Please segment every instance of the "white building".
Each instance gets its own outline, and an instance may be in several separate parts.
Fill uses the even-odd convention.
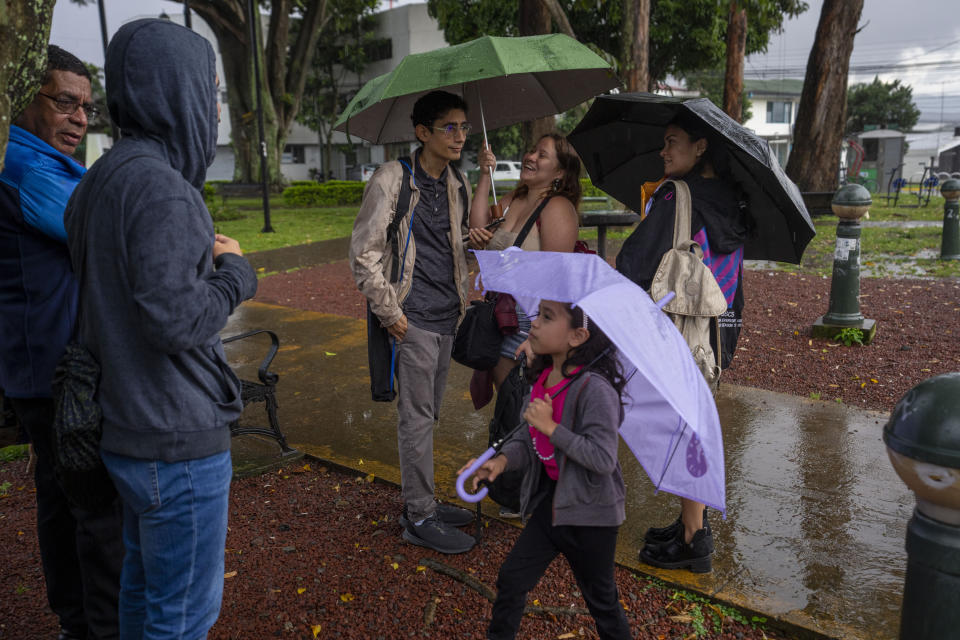
[[[803,84],[803,80],[795,79],[765,80],[755,80],[749,79],[744,81],[744,89],[752,102],[750,119],[744,123],[745,127],[754,131],[758,136],[767,140],[781,165],[785,166],[793,141],[793,132]]]
[[[436,20],[428,15],[426,3],[404,5],[378,13],[376,33],[378,43],[376,60],[370,63],[361,78],[345,85],[344,90],[348,95],[353,93],[369,79],[390,71],[408,54],[424,52],[448,46]],[[322,156],[320,134],[294,121],[286,138],[286,146],[281,159],[281,170],[286,180],[307,180],[320,173]],[[226,85],[229,80],[225,76],[216,39],[211,29],[200,17],[194,14],[192,24],[194,30],[209,40],[217,53],[217,68],[221,81],[222,114],[218,137],[218,151],[214,163],[207,171],[207,180],[232,180],[234,167],[234,156],[231,144],[231,130]],[[336,149],[332,165],[329,169],[337,179],[351,177],[360,164],[377,163],[409,153],[410,144],[374,146],[352,136],[353,149],[345,152]],[[334,132],[333,140],[334,145],[347,145],[348,141],[344,133]],[[174,14],[170,19],[183,24],[183,14]]]

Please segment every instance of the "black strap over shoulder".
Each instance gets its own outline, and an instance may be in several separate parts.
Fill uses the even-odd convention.
[[[392,252],[392,264],[390,282],[395,283],[399,277],[400,259],[398,232],[403,220],[409,211],[412,198],[412,190],[410,186],[410,180],[413,171],[410,157],[398,158],[402,168],[400,188],[395,212],[387,229],[387,236],[391,244]]]
[[[519,247],[522,245],[533,226],[539,218],[542,211],[553,196],[546,197],[529,217],[517,237],[513,246]]]

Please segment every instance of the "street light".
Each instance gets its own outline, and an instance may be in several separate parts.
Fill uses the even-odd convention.
[[[261,175],[264,216],[264,226],[261,231],[265,233],[274,232],[270,220],[270,211],[268,185],[267,152],[264,130],[263,114],[261,92],[261,83],[259,63],[259,42],[256,36],[257,30],[255,19],[254,0],[248,0],[247,4],[248,20],[250,27],[250,48],[253,55],[256,101],[258,116],[258,127],[261,158]]]

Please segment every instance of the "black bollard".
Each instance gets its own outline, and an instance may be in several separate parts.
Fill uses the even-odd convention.
[[[883,438],[891,461],[898,475],[916,495],[916,507],[908,526],[906,544],[908,559],[901,618],[900,640],[930,640],[956,637],[960,624],[960,373],[949,373],[927,379],[914,387],[898,402],[884,428]]]

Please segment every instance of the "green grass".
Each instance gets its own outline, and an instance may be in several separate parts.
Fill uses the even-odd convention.
[[[7,462],[25,459],[28,455],[28,445],[23,444],[21,445],[11,445],[1,448],[0,449],[0,461]]]
[[[354,206],[318,208],[286,208],[281,206],[271,207],[271,225],[274,229],[274,233],[262,233],[263,223],[262,209],[250,210],[239,210],[247,215],[243,219],[215,221],[214,226],[216,231],[237,240],[244,252],[253,252],[337,238],[347,237],[351,234],[358,207]],[[232,208],[238,200],[228,202],[228,206]],[[278,198],[277,203],[283,204]]]
[[[279,194],[271,197],[271,222],[275,233],[260,233],[263,226],[262,201],[258,198],[229,198],[224,206],[222,202],[214,202],[216,211],[225,211],[228,217],[243,215],[242,219],[214,221],[216,231],[237,239],[246,253],[350,236],[358,207],[290,208],[285,206]],[[940,228],[893,228],[863,227],[861,238],[861,263],[865,277],[901,276],[960,277],[960,261],[942,261],[938,259],[941,240]],[[831,276],[838,218],[827,216],[815,219],[817,234],[808,246],[801,266],[778,263],[775,269]],[[929,206],[920,208],[887,207],[880,196],[875,196],[876,205],[870,208],[870,221],[908,221],[912,220],[941,221],[943,216],[943,198],[932,198]],[[623,240],[632,232],[633,227],[616,227],[607,230],[608,243]],[[594,228],[581,228],[579,238],[585,240],[596,240],[598,231]],[[608,205],[599,203],[585,203],[584,210],[606,209]],[[923,250],[935,257],[916,257]],[[901,198],[901,204],[917,202],[908,198]]]

